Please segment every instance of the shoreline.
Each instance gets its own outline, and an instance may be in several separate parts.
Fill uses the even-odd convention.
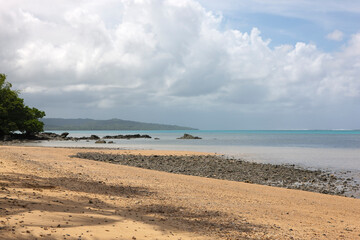
[[[360,209],[359,199],[355,199],[267,186],[177,174],[69,157],[84,149],[47,148],[42,147],[0,146],[1,182],[0,237],[7,239],[32,239],[44,237],[48,239],[167,239],[291,239],[355,239],[360,237],[359,221]],[[208,155],[203,153],[173,151],[125,150],[110,150],[102,149],[101,151],[108,154],[161,155]],[[91,153],[99,149],[89,149]]]
[[[288,164],[269,164],[250,162],[240,159],[228,158],[218,155],[211,154],[199,156],[195,155],[179,156],[171,156],[167,155],[163,156],[156,155],[146,156],[142,156],[127,154],[106,154],[99,152],[82,152],[82,151],[70,157],[78,158],[136,167],[172,173],[226,180],[264,185],[291,189],[295,189],[326,194],[360,198],[360,186],[353,178],[344,176],[337,176],[332,172],[321,170],[311,170]]]
[[[199,173],[195,171],[188,171],[184,170],[178,171],[175,169],[162,169],[159,164],[151,167],[147,166],[142,166],[138,162],[136,167],[163,171],[173,173],[227,180],[243,182],[278,187],[321,193],[326,194],[343,196],[360,199],[360,171],[344,169],[337,169],[321,167],[313,167],[290,163],[277,163],[243,159],[241,156],[234,156],[230,154],[205,152],[201,151],[185,150],[176,150],[143,148],[113,147],[104,146],[101,144],[92,147],[86,146],[61,146],[25,145],[23,143],[33,143],[45,141],[50,142],[54,140],[26,140],[25,142],[15,143],[10,141],[0,143],[1,146],[35,147],[48,148],[89,150],[98,150],[98,153],[90,153],[95,155],[105,150],[134,151],[149,152],[153,151],[160,152],[175,152],[178,154],[186,153],[185,155],[198,154],[210,156],[216,156],[217,159],[212,159],[219,163],[218,157],[227,161],[219,161],[224,169],[224,164],[234,160],[239,163],[248,170],[256,174],[260,173],[261,176],[254,178],[248,175],[247,177],[217,176],[219,174],[213,169],[207,172]],[[110,161],[103,157],[99,160],[116,164],[123,164],[119,162]],[[81,158],[92,160],[97,160],[92,156],[82,156]],[[226,169],[226,165],[224,171],[231,171],[231,166]],[[125,165],[134,166],[125,160]],[[69,140],[63,140],[59,142],[69,142]],[[273,170],[264,173],[264,167],[266,171]],[[276,175],[275,179],[272,174]],[[177,164],[181,165],[181,161]],[[223,170],[219,173],[223,174]],[[243,170],[240,174],[244,174]],[[59,137],[59,134],[54,137]],[[213,173],[216,176],[211,176]]]
[[[253,171],[260,171],[263,179],[248,177],[248,179],[244,178],[222,177],[213,177],[209,174],[218,174],[213,171],[206,173],[199,174],[195,172],[190,173],[185,171],[178,172],[173,169],[166,169],[170,172],[189,175],[206,177],[244,182],[259,184],[263,185],[296,189],[333,195],[337,195],[356,198],[360,198],[360,170],[338,169],[322,167],[307,166],[303,164],[289,163],[280,163],[243,159],[242,156],[222,153],[216,153],[193,150],[184,150],[180,149],[176,150],[161,149],[124,147],[109,147],[109,145],[99,144],[96,146],[51,146],[31,144],[37,141],[40,143],[44,141],[49,142],[54,142],[54,140],[25,140],[24,142],[14,143],[10,141],[1,143],[8,143],[0,146],[40,147],[75,149],[80,149],[84,150],[89,149],[103,151],[101,150],[142,151],[148,151],[189,152],[200,153],[208,155],[214,154],[225,158],[228,160],[234,160],[252,165],[252,167],[244,166]],[[264,166],[271,169],[276,168],[285,169],[284,173],[277,171],[264,174],[263,170]],[[127,136],[139,138],[147,135],[134,134],[130,135],[118,135],[123,137]],[[289,176],[289,168],[291,168],[291,174],[297,174],[297,183],[292,176]],[[48,133],[49,137],[53,134],[55,138],[61,138],[60,134]],[[81,143],[86,138],[91,139],[96,134],[89,137],[79,137]],[[78,141],[62,139],[58,142],[76,142]],[[280,174],[275,179],[271,182],[272,174]],[[152,168],[145,168],[156,170],[164,171],[165,170],[158,167]],[[318,176],[311,174],[310,179],[306,172],[311,172]],[[294,170],[300,170],[300,172],[294,172]],[[301,180],[302,176],[306,180]],[[269,182],[266,178],[270,178]],[[315,183],[316,187],[312,187]],[[94,160],[91,156],[90,159]],[[28,145],[25,143],[31,143]],[[142,167],[140,165],[136,167]]]
[[[50,147],[60,146],[61,147],[76,147],[95,148],[128,149],[185,150],[197,151],[223,154],[230,157],[240,158],[252,162],[276,164],[293,164],[302,168],[315,170],[319,169],[333,173],[337,176],[349,178],[352,177],[360,184],[360,162],[358,157],[360,154],[360,149],[358,143],[358,133],[348,135],[340,134],[335,134],[331,131],[327,131],[323,134],[318,134],[318,131],[302,131],[302,134],[280,134],[268,134],[268,131],[208,131],[204,130],[199,136],[203,138],[202,140],[178,140],[179,136],[183,134],[177,131],[138,131],[134,132],[124,131],[67,131],[69,132],[58,131],[54,133],[46,132],[37,135],[36,138],[41,139],[49,139],[37,142],[30,141],[21,145],[43,146]],[[314,135],[309,138],[309,133]],[[346,173],[351,170],[351,174]]]
[[[65,140],[55,141],[31,141],[15,144],[11,144],[11,142],[3,142],[4,145],[34,146],[55,147],[95,148],[116,149],[145,149],[162,150],[197,151],[222,154],[229,157],[242,158],[248,161],[276,164],[293,164],[306,169],[322,169],[328,171],[339,172],[350,171],[354,172],[354,177],[360,182],[360,164],[359,160],[360,148],[337,148],[317,147],[295,146],[280,146],[230,145],[207,145],[210,139],[196,140],[176,140],[171,142],[167,139],[154,140],[148,139],[143,140],[139,139],[130,141],[126,140],[120,140],[114,139],[114,143],[106,144],[96,144],[94,140],[64,141]]]

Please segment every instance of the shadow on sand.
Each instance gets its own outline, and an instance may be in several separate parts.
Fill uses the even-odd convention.
[[[64,229],[78,226],[91,228],[91,226],[110,225],[117,223],[112,216],[120,216],[130,220],[143,222],[157,227],[157,229],[168,230],[175,229],[209,235],[218,239],[245,239],[257,231],[264,231],[266,227],[249,224],[239,216],[230,216],[218,211],[210,211],[203,209],[189,209],[185,207],[164,204],[156,193],[144,188],[125,186],[111,185],[104,182],[86,181],[79,178],[43,178],[33,175],[27,175],[7,173],[0,176],[0,239],[35,239],[31,232],[26,232],[26,228],[37,227],[55,229],[59,228]],[[72,221],[68,226],[61,221],[50,221],[46,226],[36,223],[27,223],[19,220],[15,223],[13,217],[36,211],[43,213],[58,213],[70,215],[75,215],[67,221]],[[127,201],[125,207],[116,206],[116,200]],[[64,236],[65,239],[87,239],[78,237]],[[142,204],[133,204],[137,200],[141,200]],[[48,235],[44,239],[55,239]],[[96,217],[89,217],[90,214],[96,214]],[[47,191],[53,192],[50,197]],[[67,196],[65,191],[72,195]]]

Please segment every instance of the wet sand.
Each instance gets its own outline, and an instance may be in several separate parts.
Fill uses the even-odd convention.
[[[176,174],[68,157],[84,150],[76,149],[33,147],[0,146],[0,239],[222,239],[360,239],[360,200],[336,196],[237,182]],[[117,154],[166,155],[196,155],[201,153],[169,151],[100,150],[101,152]],[[100,152],[95,149],[86,149],[87,152]]]

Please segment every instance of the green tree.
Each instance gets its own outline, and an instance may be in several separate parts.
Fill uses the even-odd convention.
[[[25,105],[23,99],[19,97],[19,91],[13,90],[11,89],[12,85],[6,81],[6,74],[0,74],[0,138],[2,138],[6,135],[13,133],[15,131],[19,131],[27,135],[32,135],[39,132],[43,131],[43,123],[38,119],[44,117],[45,113],[35,108],[31,108]]]

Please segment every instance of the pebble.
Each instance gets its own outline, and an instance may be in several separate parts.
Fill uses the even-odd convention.
[[[282,165],[248,162],[241,159],[226,158],[221,156],[207,155],[198,156],[194,155],[179,156],[169,155],[165,156],[155,155],[148,156],[127,154],[107,154],[92,152],[81,152],[72,157],[124,165],[173,173],[197,176],[258,184],[315,192],[335,195],[350,196],[359,190],[354,181],[348,178],[342,178],[333,173],[317,170],[311,170],[298,167],[294,165]],[[93,203],[90,199],[88,203]]]

